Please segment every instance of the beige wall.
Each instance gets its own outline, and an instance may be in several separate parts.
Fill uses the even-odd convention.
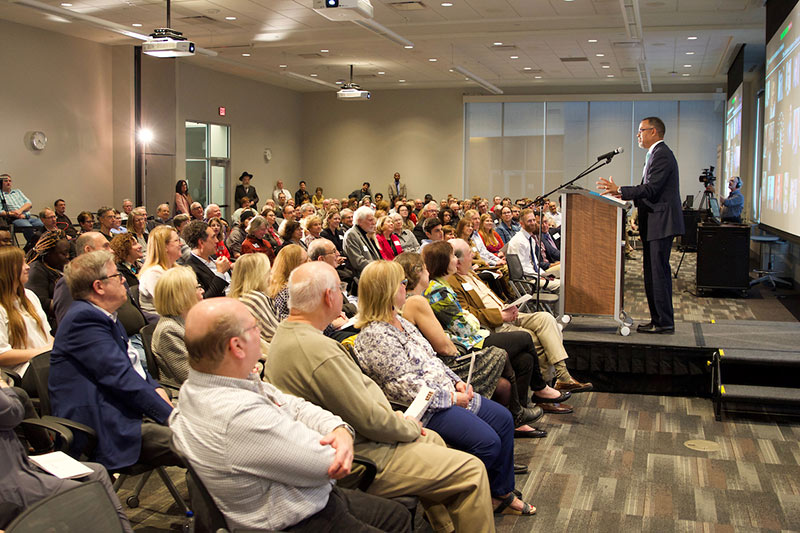
[[[231,138],[231,161],[229,195],[229,204],[233,205],[233,192],[243,170],[255,175],[252,183],[259,193],[261,206],[270,195],[275,182],[281,177],[289,187],[295,187],[301,174],[302,152],[301,116],[302,98],[299,93],[282,88],[202,68],[183,62],[178,67],[177,90],[178,96],[176,154],[176,175],[178,179],[183,178],[185,171],[185,137],[183,130],[185,120],[229,125]],[[274,155],[269,163],[264,157],[265,148],[270,148]],[[217,109],[226,106],[226,116],[220,117]]]
[[[15,187],[21,188],[32,201],[35,213],[61,196],[67,201],[68,214],[73,218],[81,209],[93,209],[112,201],[112,157],[111,48],[88,41],[0,20],[0,173],[9,172],[14,179]],[[47,147],[41,152],[34,151],[28,142],[30,133],[37,130],[44,131],[48,138]]]
[[[400,172],[411,196],[418,197],[429,192],[436,197],[450,193],[460,195],[463,188],[462,168],[463,162],[463,107],[461,90],[411,90],[381,91],[374,94],[369,102],[338,102],[334,91],[304,94],[302,111],[303,149],[303,175],[311,188],[322,185],[326,196],[343,196],[360,187],[361,181],[370,181],[373,192],[386,193],[395,171]]]

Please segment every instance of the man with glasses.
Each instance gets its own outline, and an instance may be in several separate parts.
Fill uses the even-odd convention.
[[[674,316],[672,300],[672,279],[669,261],[673,237],[684,233],[684,227],[680,196],[678,164],[673,153],[664,142],[665,126],[662,120],[656,117],[647,117],[640,122],[637,137],[639,146],[648,150],[643,171],[641,184],[636,186],[619,187],[611,177],[598,179],[597,186],[607,194],[626,200],[633,200],[638,209],[640,234],[644,243],[643,252],[644,283],[651,319],[650,323],[638,325],[637,331],[643,333],[674,333]]]
[[[116,313],[128,298],[123,276],[117,269],[113,254],[107,251],[93,251],[81,255],[65,267],[65,278],[74,301],[61,322],[55,338],[50,364],[49,389],[54,415],[85,424],[97,433],[97,444],[90,459],[114,471],[140,462],[156,466],[181,464],[169,449],[171,434],[165,423],[173,408],[168,395],[143,367],[139,352],[133,347]]]
[[[12,180],[10,174],[0,174],[0,217],[4,218],[17,229],[23,232],[26,241],[31,241],[36,228],[43,228],[43,223],[39,219],[30,217],[30,212],[32,204],[25,194],[19,189],[12,189]]]

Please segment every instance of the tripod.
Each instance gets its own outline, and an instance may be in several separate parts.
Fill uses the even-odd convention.
[[[706,214],[704,218],[708,219],[711,212],[710,200],[714,194],[706,188],[703,193],[698,211],[705,212]],[[688,246],[681,245],[682,253],[678,266],[674,274],[674,278],[677,279],[684,259],[687,251],[690,250]],[[691,251],[696,251],[696,247]],[[688,228],[684,230],[688,232]]]

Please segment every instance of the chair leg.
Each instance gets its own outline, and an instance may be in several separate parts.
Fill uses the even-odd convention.
[[[183,514],[185,514],[189,510],[187,506],[174,484],[163,466],[156,468],[156,471],[167,488]]]
[[[128,477],[128,476],[124,474],[120,474],[116,480],[113,484],[113,488],[116,493],[122,486],[125,481]]]

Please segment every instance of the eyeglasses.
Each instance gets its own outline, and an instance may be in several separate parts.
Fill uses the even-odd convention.
[[[649,128],[640,128],[638,129],[638,133],[640,134],[646,131],[656,129],[652,127]]]
[[[259,325],[260,324],[256,323],[254,325],[250,327],[245,329],[242,334],[243,335],[248,332],[255,329],[259,329]]]
[[[120,272],[117,273],[112,275],[106,276],[99,278],[100,281],[106,280],[114,278],[118,278],[122,282],[124,279],[124,274]]]
[[[408,279],[403,279],[400,283],[401,285],[406,286],[407,286],[408,282]]]

